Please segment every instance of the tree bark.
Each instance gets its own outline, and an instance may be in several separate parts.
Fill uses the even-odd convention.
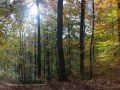
[[[34,78],[36,82],[37,76],[37,47],[36,43],[37,45],[36,40],[36,30],[34,30],[34,66],[35,64],[34,69],[35,69],[34,72]]]
[[[69,45],[67,47],[67,57],[68,55],[67,62],[67,67],[68,65],[67,70],[67,75],[68,77],[71,73],[71,44],[69,43],[71,43],[70,39],[70,35],[71,25],[68,25],[67,29],[68,27],[68,41]]]
[[[51,72],[50,72],[50,50],[49,50],[49,38],[48,35],[49,35],[49,31],[48,31],[48,21],[47,21],[47,26],[46,26],[47,35],[46,35],[46,65],[47,65],[47,80],[50,81],[51,78],[50,76],[51,75]],[[47,15],[48,18],[48,15]],[[48,19],[47,20],[48,20]]]
[[[64,58],[63,45],[62,34],[63,36],[63,0],[58,0],[57,9],[57,46],[58,56],[58,60],[59,74],[59,79],[61,80],[65,80],[66,78],[66,73],[65,62]]]
[[[41,75],[41,41],[40,28],[40,12],[39,5],[40,1],[38,0],[36,0],[37,10],[37,14],[38,28],[38,56],[37,60],[38,66],[37,64],[38,68],[37,67],[38,70],[38,79],[40,79]]]
[[[84,27],[85,13],[85,0],[81,0],[81,17],[80,30],[80,73],[82,79],[84,75]]]
[[[94,21],[95,17],[94,6],[94,0],[92,0],[93,13],[92,22],[92,33],[91,38],[90,51],[90,78],[91,80],[93,75],[91,74],[93,74],[92,69],[92,63],[94,59]]]

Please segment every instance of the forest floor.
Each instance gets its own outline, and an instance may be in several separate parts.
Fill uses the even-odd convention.
[[[103,77],[105,78],[95,78],[91,80],[82,80],[76,79],[75,81],[75,78],[73,82],[73,80],[64,82],[60,82],[45,84],[15,84],[3,82],[0,82],[0,90],[120,90],[120,77],[112,78],[108,78],[110,79]]]

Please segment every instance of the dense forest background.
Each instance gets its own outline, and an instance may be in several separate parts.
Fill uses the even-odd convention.
[[[9,83],[36,84],[42,84],[61,81],[68,81],[68,82],[76,80],[90,85],[94,83],[97,87],[96,82],[116,87],[118,86],[120,89],[120,0],[0,0],[0,81],[11,82]]]

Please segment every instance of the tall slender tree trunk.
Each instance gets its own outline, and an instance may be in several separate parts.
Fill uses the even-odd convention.
[[[80,30],[80,70],[81,78],[83,78],[84,74],[84,27],[85,13],[85,0],[81,0],[81,17]]]
[[[92,63],[94,59],[94,21],[95,17],[94,6],[94,0],[92,0],[93,13],[91,14],[93,14],[92,21],[92,33],[91,38],[90,51],[90,79],[92,79],[92,73],[93,75],[92,68]]]
[[[38,0],[36,0],[37,10],[37,14],[38,28],[38,56],[37,60],[38,66],[37,64],[38,68],[37,67],[38,70],[38,79],[40,79],[41,75],[41,41],[40,28],[40,12],[39,5],[40,1]]]
[[[58,56],[58,60],[59,74],[59,79],[61,80],[65,80],[66,78],[66,73],[65,62],[64,58],[63,45],[63,41],[62,37],[63,33],[63,0],[58,0],[57,7],[57,46]]]
[[[48,21],[47,21],[46,31],[47,31],[47,35],[46,35],[46,65],[47,65],[47,80],[50,81],[51,77],[50,77],[50,50],[49,50],[49,37],[48,36],[49,35],[49,31],[48,31]],[[47,17],[48,17],[48,14]],[[48,19],[47,20],[48,20]]]
[[[22,41],[21,37],[22,39],[22,35],[21,30],[19,34],[20,34],[20,52],[19,50],[20,59],[18,67],[19,75],[21,83],[23,81],[23,77],[22,74],[23,76],[22,71]]]
[[[53,53],[55,53],[56,65],[56,74],[59,75],[59,71],[58,62],[58,57],[57,46],[55,44],[55,52]]]
[[[70,39],[70,35],[71,25],[68,25],[67,29],[68,27],[68,41],[69,45],[67,47],[67,57],[68,55],[67,62],[67,67],[68,65],[67,70],[67,75],[69,76],[71,72],[71,46],[70,42],[71,44]]]
[[[50,81],[50,52],[48,48],[47,47],[46,54],[46,58],[47,70],[47,80]]]
[[[33,46],[33,42],[31,42],[29,48],[30,46],[30,49],[28,57],[29,59],[28,58],[28,63],[26,64],[30,65],[29,68],[28,76],[27,76],[29,84],[31,81],[32,83],[32,70],[33,58],[32,50]],[[29,74],[30,74],[30,75],[29,76]]]
[[[26,68],[26,63],[27,65],[26,60],[26,48],[25,37],[25,33],[23,31],[23,50],[22,48],[23,52],[22,50],[23,56],[23,66],[24,78],[24,82],[22,83],[27,83]]]
[[[23,30],[21,28],[20,35],[20,63],[19,61],[20,65],[19,63],[20,68],[19,66],[20,70],[20,79],[22,83],[25,83],[26,78],[25,75],[25,67],[24,69],[25,65],[25,53],[24,48],[25,50],[24,43],[24,39]]]
[[[70,36],[70,32],[71,26],[68,30],[68,34],[69,44],[68,50],[69,60],[69,73],[73,72],[71,70],[71,45]]]
[[[44,51],[43,55],[44,55],[43,68],[43,72],[44,80],[45,82],[46,76],[46,49],[45,44],[46,46],[45,39],[43,42],[44,46],[43,44]],[[44,37],[46,40],[45,34]]]
[[[34,72],[34,78],[36,82],[37,76],[37,51],[36,38],[36,30],[34,30],[34,66],[35,64],[34,69],[35,69]]]
[[[52,46],[50,49],[50,79],[52,79],[55,74],[53,72],[55,71],[53,71],[54,59],[54,52],[53,54],[54,50],[53,52],[54,48]]]

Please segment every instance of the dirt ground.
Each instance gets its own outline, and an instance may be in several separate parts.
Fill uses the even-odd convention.
[[[120,78],[112,79],[98,78],[99,79],[87,80],[77,80],[64,82],[60,82],[45,84],[15,84],[3,82],[0,83],[0,90],[120,90]]]

